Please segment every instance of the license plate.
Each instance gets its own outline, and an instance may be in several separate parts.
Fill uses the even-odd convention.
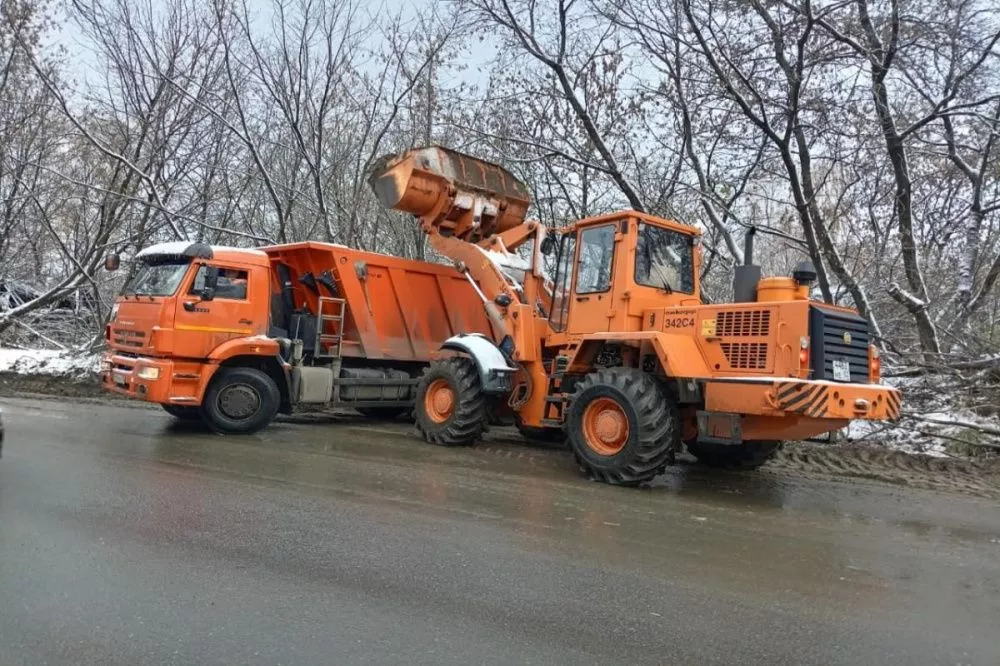
[[[836,381],[851,382],[851,377],[849,361],[841,359],[835,359],[833,362],[833,379]]]
[[[127,376],[123,373],[116,371],[112,371],[112,379],[115,384],[119,386],[125,387],[128,385],[128,381]]]

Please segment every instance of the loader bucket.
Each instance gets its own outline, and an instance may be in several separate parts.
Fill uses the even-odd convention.
[[[412,214],[441,229],[443,233],[449,231],[459,235],[470,233],[483,237],[515,227],[524,221],[531,200],[525,185],[500,166],[437,146],[409,150],[401,154],[384,156],[376,161],[369,176],[368,181],[380,203],[387,208]],[[489,202],[476,229],[471,225],[472,199]]]

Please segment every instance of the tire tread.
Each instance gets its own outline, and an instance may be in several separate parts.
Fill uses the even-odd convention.
[[[582,471],[597,480],[614,485],[635,486],[650,480],[664,471],[680,444],[680,419],[676,402],[652,376],[634,368],[606,368],[591,373],[578,383],[570,406],[569,437],[576,460]],[[580,452],[580,447],[586,447],[579,421],[582,417],[583,406],[577,408],[577,401],[585,391],[602,386],[607,387],[623,396],[635,412],[637,423],[638,438],[630,441],[620,453],[609,458],[608,464],[599,466]]]

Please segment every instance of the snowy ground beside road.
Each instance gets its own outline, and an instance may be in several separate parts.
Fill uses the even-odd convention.
[[[98,354],[85,354],[63,350],[0,348],[0,372],[7,372],[19,374],[35,374],[59,376],[77,378],[98,371],[99,358]]]

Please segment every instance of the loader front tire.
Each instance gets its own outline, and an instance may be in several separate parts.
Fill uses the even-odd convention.
[[[487,396],[483,392],[478,368],[472,358],[456,356],[434,361],[425,370],[418,384],[414,411],[417,428],[427,442],[442,446],[462,446],[471,445],[480,438],[487,426],[488,414]]]
[[[272,378],[258,369],[246,367],[223,367],[217,371],[206,391],[200,410],[203,419],[210,429],[220,434],[250,434],[258,431],[268,425],[276,414],[280,405],[280,391]]]
[[[772,459],[781,448],[782,442],[770,440],[754,440],[732,445],[694,441],[689,441],[686,445],[689,453],[695,457],[700,463],[709,467],[723,469],[750,470],[756,469]]]
[[[680,447],[680,419],[676,401],[658,382],[646,373],[630,368],[610,368],[591,373],[578,383],[567,416],[567,430],[570,444],[581,470],[593,479],[614,485],[637,486],[652,479],[663,471]]]

